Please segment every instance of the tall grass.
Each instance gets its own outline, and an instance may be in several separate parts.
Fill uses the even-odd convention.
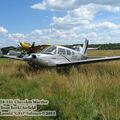
[[[4,58],[0,67],[0,98],[9,98],[16,99],[14,98],[25,99],[25,98],[32,99],[48,99],[51,103],[44,109],[52,109],[57,111],[57,117],[0,117],[0,119],[15,120],[23,119],[24,120],[81,120],[120,120],[120,61],[108,62],[102,63],[98,63],[78,66],[77,68],[73,67],[67,72],[65,71],[59,72],[54,69],[47,69],[35,71],[29,68],[26,63],[19,62],[11,60],[4,61]],[[93,52],[87,54],[94,55],[104,55],[108,54],[109,56],[114,55],[119,55],[120,51],[97,51],[97,53]]]

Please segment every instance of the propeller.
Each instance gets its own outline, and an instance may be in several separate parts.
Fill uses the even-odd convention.
[[[33,50],[35,46],[35,42],[33,42],[30,49],[29,49],[27,53],[28,53],[29,57],[31,54],[31,52],[32,54],[34,50]]]
[[[35,46],[35,42],[33,42],[31,47],[33,48]]]

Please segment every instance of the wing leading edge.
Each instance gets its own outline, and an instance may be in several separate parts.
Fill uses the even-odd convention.
[[[120,56],[115,56],[111,57],[107,57],[101,58],[96,58],[84,60],[81,60],[76,62],[62,63],[57,64],[56,66],[60,67],[64,66],[68,66],[82,64],[95,63],[100,62],[111,61],[116,60],[120,60]]]
[[[17,60],[24,61],[24,59],[20,58],[16,57],[18,56],[5,55],[1,55],[0,58],[7,58]]]

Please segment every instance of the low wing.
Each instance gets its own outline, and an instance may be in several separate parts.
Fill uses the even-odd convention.
[[[6,55],[1,55],[0,58],[7,58],[17,60],[23,61],[25,60],[16,56]]]
[[[8,50],[15,50],[17,48],[13,46],[8,46],[10,47],[5,47],[1,48],[1,49],[2,54],[6,54],[10,51]]]
[[[102,62],[116,60],[120,60],[120,56],[114,56],[112,57],[108,57],[100,58],[96,58],[90,59],[82,60],[75,62],[62,63],[58,63],[56,66],[60,67],[59,66],[61,67],[64,66],[69,66],[73,65],[84,64],[93,63]]]

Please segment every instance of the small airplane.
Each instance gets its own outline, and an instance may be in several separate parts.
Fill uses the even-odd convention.
[[[19,43],[17,47],[12,46],[4,47],[0,49],[0,53],[4,54],[5,55],[12,52],[13,54],[13,51],[17,51],[15,52],[20,51],[18,52],[22,51],[20,56],[22,56],[27,53],[28,54],[30,55],[31,53],[35,53],[39,51],[41,51],[45,48],[51,45],[39,45],[35,46],[35,42],[32,43],[32,44],[25,42],[21,41],[21,43],[19,40]]]
[[[29,54],[34,53],[40,51],[41,51],[45,48],[51,45],[39,45],[35,46],[35,42],[32,43],[32,44],[25,42],[19,42],[18,49],[20,49],[21,51],[21,49],[27,52],[27,54],[31,55]]]
[[[3,58],[8,58],[18,60],[25,61],[31,66],[34,68],[45,67],[62,67],[74,65],[83,64],[93,63],[97,62],[101,62],[115,60],[120,60],[120,56],[104,57],[100,56],[102,57],[98,57],[94,58],[96,57],[91,58],[87,56],[86,55],[87,50],[88,46],[88,42],[89,42],[86,38],[84,45],[83,43],[83,47],[80,46],[79,48],[78,46],[74,49],[73,49],[62,46],[53,45],[48,47],[44,49],[40,52],[39,53],[35,53],[27,54],[22,57],[15,56],[9,55],[1,55],[0,57]]]

